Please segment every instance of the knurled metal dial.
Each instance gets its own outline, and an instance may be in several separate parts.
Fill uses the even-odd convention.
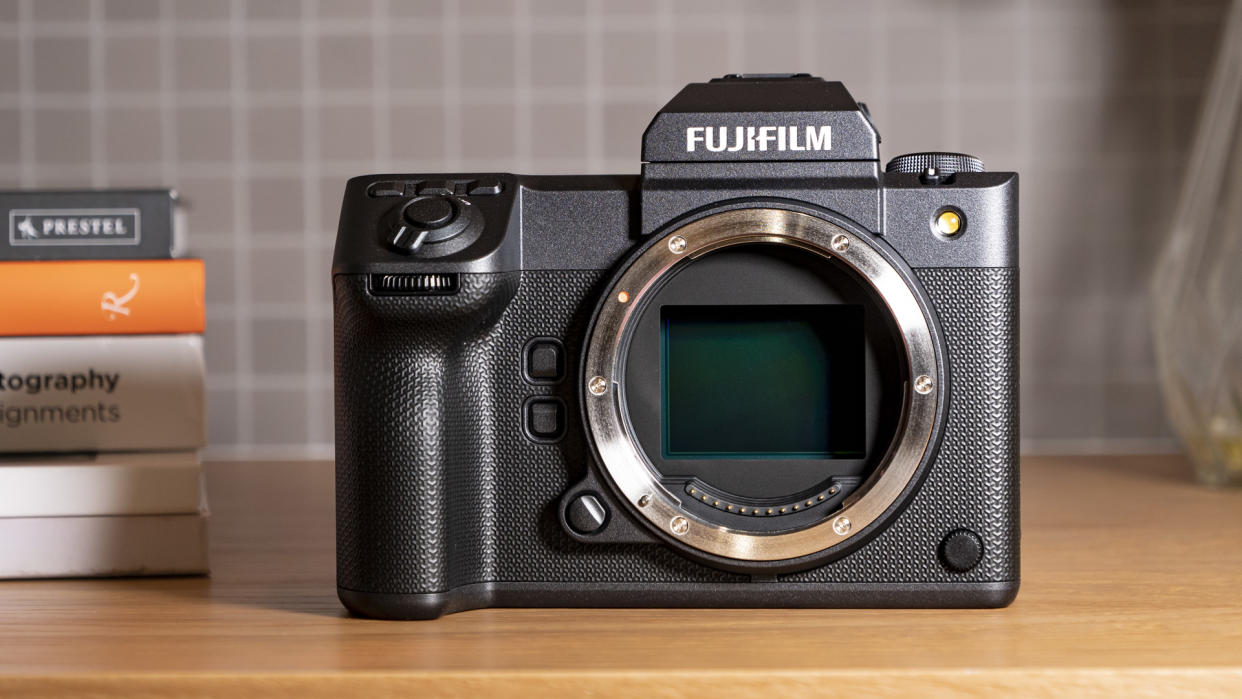
[[[945,152],[922,152],[900,155],[890,160],[885,167],[886,172],[893,173],[923,174],[930,168],[935,168],[937,174],[941,176],[947,176],[960,172],[984,172],[984,165],[980,159],[966,154]]]

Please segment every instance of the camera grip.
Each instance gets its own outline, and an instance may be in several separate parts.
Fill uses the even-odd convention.
[[[345,589],[384,593],[421,593],[445,591],[458,584],[457,578],[487,579],[495,547],[488,546],[491,508],[470,505],[479,501],[478,494],[493,488],[495,455],[479,432],[488,430],[487,355],[486,336],[513,298],[519,286],[520,273],[461,274],[458,292],[452,295],[372,296],[366,274],[342,274],[334,277],[334,318],[337,541],[338,586]]]

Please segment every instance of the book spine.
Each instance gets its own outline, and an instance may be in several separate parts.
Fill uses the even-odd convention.
[[[202,333],[205,325],[204,296],[204,272],[201,260],[125,261],[0,262],[0,336],[153,334]]]
[[[0,452],[40,452],[166,450],[198,449],[204,442],[204,362],[201,335],[156,335],[152,336],[0,338]]]
[[[15,463],[0,461],[0,517],[34,517],[181,514],[198,512],[203,503],[200,466],[193,452],[169,455],[155,454],[149,456],[169,456],[169,461],[139,458],[147,454],[132,454],[134,463],[124,463],[122,458],[112,463],[78,463],[47,461],[40,463]]]
[[[200,514],[132,516],[76,517],[0,518],[0,547],[5,552],[0,558],[0,578],[100,577],[105,576],[199,574],[208,572],[206,517]]]
[[[166,259],[177,255],[182,236],[177,218],[177,201],[173,190],[36,191],[0,192],[0,210],[6,229],[0,240],[0,260],[149,259]]]

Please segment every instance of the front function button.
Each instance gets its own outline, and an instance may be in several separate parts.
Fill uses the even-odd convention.
[[[959,573],[963,573],[972,569],[982,560],[983,552],[983,542],[976,533],[968,529],[963,528],[950,532],[941,543],[939,551],[941,561],[949,570]]]
[[[525,354],[525,365],[527,379],[534,383],[553,383],[563,378],[565,365],[562,346],[557,340],[550,338],[538,338],[528,343]]]
[[[442,196],[431,196],[414,199],[403,211],[403,217],[408,224],[417,228],[433,229],[443,227],[452,221],[456,214],[456,209],[450,200]]]
[[[491,178],[481,178],[470,187],[468,191],[469,195],[475,196],[498,195],[503,191],[503,184],[499,179]]]
[[[553,398],[532,398],[526,403],[525,414],[525,420],[527,435],[535,442],[553,442],[559,440],[563,435],[565,427],[565,410],[564,405],[560,400]]]

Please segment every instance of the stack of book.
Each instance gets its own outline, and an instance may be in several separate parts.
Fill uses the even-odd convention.
[[[204,274],[201,260],[180,258],[175,192],[166,190],[70,192],[0,192],[0,209],[9,225],[0,245],[0,578],[206,573],[206,513],[198,451],[204,442]]]

